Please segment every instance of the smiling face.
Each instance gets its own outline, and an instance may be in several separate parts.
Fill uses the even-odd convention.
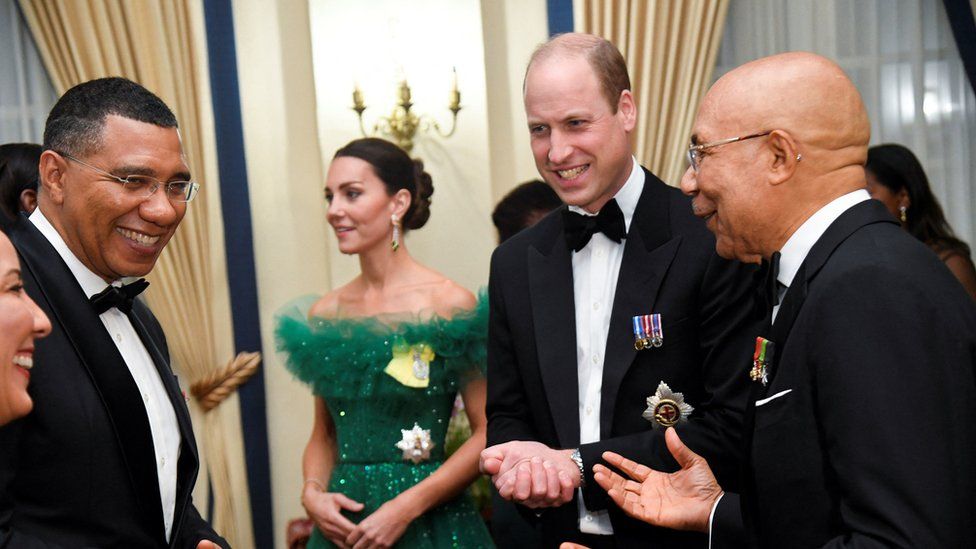
[[[534,61],[526,74],[524,99],[532,149],[538,171],[563,202],[596,212],[617,193],[626,181],[632,169],[632,158],[629,136],[636,122],[636,111],[630,90],[621,92],[616,112],[606,99],[594,70],[584,57],[559,54]]]
[[[57,229],[71,250],[88,268],[108,282],[127,276],[143,276],[150,272],[163,249],[175,232],[186,211],[187,203],[169,202],[164,189],[159,189],[147,198],[124,189],[122,185],[89,167],[47,150],[41,157],[41,174],[43,186],[41,209]],[[84,162],[119,177],[146,175],[164,182],[190,179],[189,170],[184,160],[179,133],[176,128],[167,128],[110,114],[105,120],[99,149],[78,158]],[[52,208],[44,208],[49,199]]]
[[[333,159],[328,172],[325,192],[328,203],[328,221],[335,231],[340,251],[345,254],[358,254],[382,246],[389,247],[392,236],[392,216],[397,215],[400,220],[409,203],[409,191],[402,190],[391,196],[385,184],[377,175],[369,163],[356,157],[345,156]]]
[[[756,261],[762,250],[763,238],[769,230],[766,220],[770,218],[765,202],[767,198],[765,183],[766,176],[757,157],[765,137],[738,142],[706,149],[701,152],[698,173],[689,166],[681,180],[681,190],[693,197],[693,213],[706,221],[706,227],[716,235],[716,252],[725,258],[751,262]],[[736,136],[736,130],[714,122],[704,107],[695,123],[693,142],[697,145]]]
[[[0,425],[27,414],[32,409],[32,401],[27,391],[33,360],[34,340],[47,335],[51,328],[48,318],[27,295],[23,288],[18,258],[12,245],[5,235],[0,232]]]

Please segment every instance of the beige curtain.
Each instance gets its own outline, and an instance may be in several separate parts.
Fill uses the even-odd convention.
[[[574,0],[575,30],[600,35],[616,44],[627,61],[638,111],[638,122],[634,135],[635,152],[639,161],[668,184],[677,185],[686,168],[685,155],[694,118],[701,99],[710,83],[720,43],[729,0]]]
[[[203,187],[200,195],[188,208],[182,224],[151,275],[147,300],[166,331],[171,354],[178,370],[193,382],[220,368],[231,358],[234,351],[219,205],[219,191],[202,0],[20,0],[21,7],[58,93],[86,80],[107,76],[123,76],[137,81],[161,97],[174,111],[180,123],[184,149],[192,172]],[[239,407],[236,394],[203,416],[194,405],[195,423],[204,463],[201,478],[208,476],[214,491],[214,527],[235,547],[253,547],[249,497],[243,452]],[[206,508],[205,501],[196,501],[199,506]]]

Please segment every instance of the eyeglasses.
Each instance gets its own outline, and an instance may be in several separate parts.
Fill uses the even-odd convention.
[[[762,132],[740,137],[736,137],[695,145],[690,145],[687,154],[687,159],[693,170],[697,173],[702,159],[701,152],[705,149],[764,136],[770,134],[773,130]]]
[[[140,175],[129,175],[125,177],[118,177],[102,169],[85,162],[68,154],[54,151],[63,157],[82,165],[122,185],[123,190],[127,193],[145,199],[151,196],[162,186],[165,190],[166,196],[171,202],[184,203],[192,201],[198,193],[200,184],[189,181],[176,181],[164,182],[150,176]]]

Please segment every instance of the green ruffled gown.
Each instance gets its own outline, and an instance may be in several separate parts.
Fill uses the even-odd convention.
[[[302,298],[280,313],[276,330],[278,350],[287,353],[287,368],[325,401],[336,427],[338,460],[330,479],[328,491],[340,492],[365,505],[361,513],[343,512],[356,524],[389,500],[427,477],[443,463],[445,438],[456,394],[467,382],[484,376],[487,329],[487,299],[482,293],[474,310],[457,312],[452,318],[402,319],[357,318],[353,319],[307,319],[307,313],[314,297]],[[398,548],[472,548],[493,547],[489,533],[466,493],[431,510],[412,522],[397,543]],[[396,348],[399,354],[416,345],[426,345],[437,355],[429,362],[428,387],[411,387],[385,372]],[[404,451],[395,446],[415,424],[429,432],[434,445],[428,458],[416,464],[404,458]],[[335,547],[315,528],[308,548]]]

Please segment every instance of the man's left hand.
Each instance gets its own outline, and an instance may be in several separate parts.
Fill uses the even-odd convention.
[[[580,474],[577,466],[570,457],[571,450],[555,450],[535,441],[514,441],[486,448],[481,454],[481,471],[490,475],[500,495],[504,498],[531,508],[538,508],[559,506],[572,501],[574,491],[580,485]]]

